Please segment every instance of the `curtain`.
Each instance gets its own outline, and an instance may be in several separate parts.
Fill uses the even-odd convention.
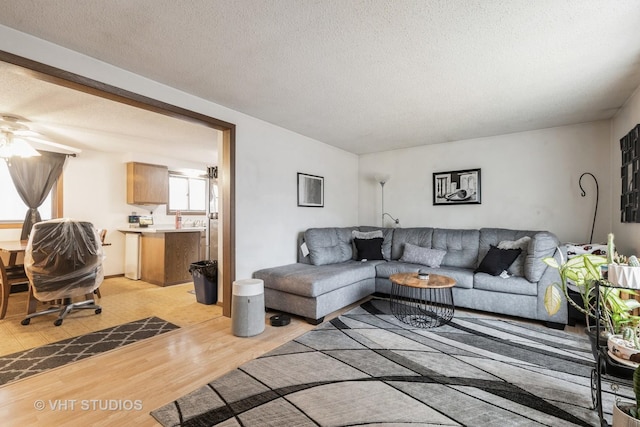
[[[62,173],[67,156],[63,154],[43,151],[39,151],[42,156],[25,158],[17,157],[11,158],[8,164],[8,168],[10,175],[18,193],[28,208],[24,221],[21,236],[21,240],[27,240],[33,224],[42,220],[38,209],[47,197],[56,181]]]

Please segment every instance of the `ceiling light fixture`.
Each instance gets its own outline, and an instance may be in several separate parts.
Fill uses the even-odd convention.
[[[42,155],[32,147],[24,140],[14,138],[13,132],[6,131],[2,131],[0,137],[0,158],[9,159],[13,157],[21,157],[25,158],[39,156]]]
[[[35,150],[30,142],[35,143],[38,148],[42,145],[54,147],[55,151],[62,150],[63,153],[73,157],[82,150],[52,141],[38,131],[34,131],[25,123],[30,121],[22,117],[10,114],[0,114],[0,157],[8,161],[11,157],[29,157],[40,156],[39,152]]]

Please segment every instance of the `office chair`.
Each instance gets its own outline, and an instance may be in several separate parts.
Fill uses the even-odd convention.
[[[58,219],[34,224],[25,253],[24,266],[30,285],[30,292],[27,317],[21,321],[22,325],[29,325],[31,318],[52,313],[58,313],[58,318],[54,321],[54,326],[60,326],[67,314],[77,309],[93,309],[97,315],[102,311],[101,307],[95,304],[93,293],[102,283],[104,276],[103,265],[104,255],[99,236],[92,223],[67,219]],[[45,302],[61,300],[60,304],[39,312],[35,312],[37,300]],[[72,302],[72,298],[85,296],[86,301]]]

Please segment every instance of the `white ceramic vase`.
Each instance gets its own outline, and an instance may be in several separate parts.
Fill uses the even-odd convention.
[[[640,286],[640,267],[634,267],[626,265],[610,264],[608,266],[608,280],[613,284],[621,287],[638,289]]]

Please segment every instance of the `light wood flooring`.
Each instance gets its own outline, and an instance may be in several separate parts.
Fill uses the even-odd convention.
[[[53,327],[54,316],[45,316],[35,319],[27,326],[20,325],[26,302],[25,294],[11,294],[8,316],[0,322],[1,353],[6,354],[146,317],[157,316],[176,324],[182,328],[7,384],[0,387],[0,426],[123,426],[128,425],[159,426],[149,412],[184,395],[244,363],[291,340],[314,327],[295,316],[289,326],[273,327],[268,324],[268,317],[275,313],[265,313],[266,332],[254,337],[243,338],[232,336],[230,319],[222,316],[220,306],[199,304],[188,291],[193,288],[193,284],[179,285],[163,288],[139,281],[117,278],[106,280],[102,287],[102,297],[99,303],[103,308],[102,314],[96,315],[90,310],[75,313],[68,317],[60,327]],[[110,411],[109,405],[120,409]]]
[[[32,319],[29,326],[21,326],[20,321],[25,317],[27,297],[26,292],[11,294],[6,317],[0,321],[0,355],[8,354],[20,351],[140,319],[152,316],[156,316],[182,327],[199,323],[222,315],[222,308],[217,305],[206,305],[197,303],[195,295],[188,292],[193,290],[193,283],[188,283],[164,288],[141,281],[136,281],[121,277],[107,278],[100,287],[102,298],[95,301],[104,308],[102,313],[96,316],[92,310],[77,311],[68,316],[60,327],[53,327],[54,315],[43,316]],[[38,311],[46,308],[46,304],[39,304]]]
[[[107,279],[102,288],[102,314],[96,315],[91,311],[74,313],[59,327],[54,327],[52,315],[33,320],[30,326],[20,326],[26,302],[24,295],[12,295],[8,315],[0,324],[1,354],[6,354],[149,316],[158,316],[182,327],[176,330],[20,380],[0,387],[0,425],[7,426],[151,426],[160,425],[148,413],[190,392],[244,363],[265,353],[311,330],[313,326],[294,316],[290,325],[278,328],[268,325],[268,317],[275,313],[265,313],[266,331],[256,337],[242,338],[231,335],[231,320],[221,315],[221,306],[197,304],[194,294],[188,293],[193,284],[178,285],[165,288],[123,278]],[[332,318],[352,308],[355,304],[326,317]],[[582,329],[578,327],[566,330],[581,333]]]

